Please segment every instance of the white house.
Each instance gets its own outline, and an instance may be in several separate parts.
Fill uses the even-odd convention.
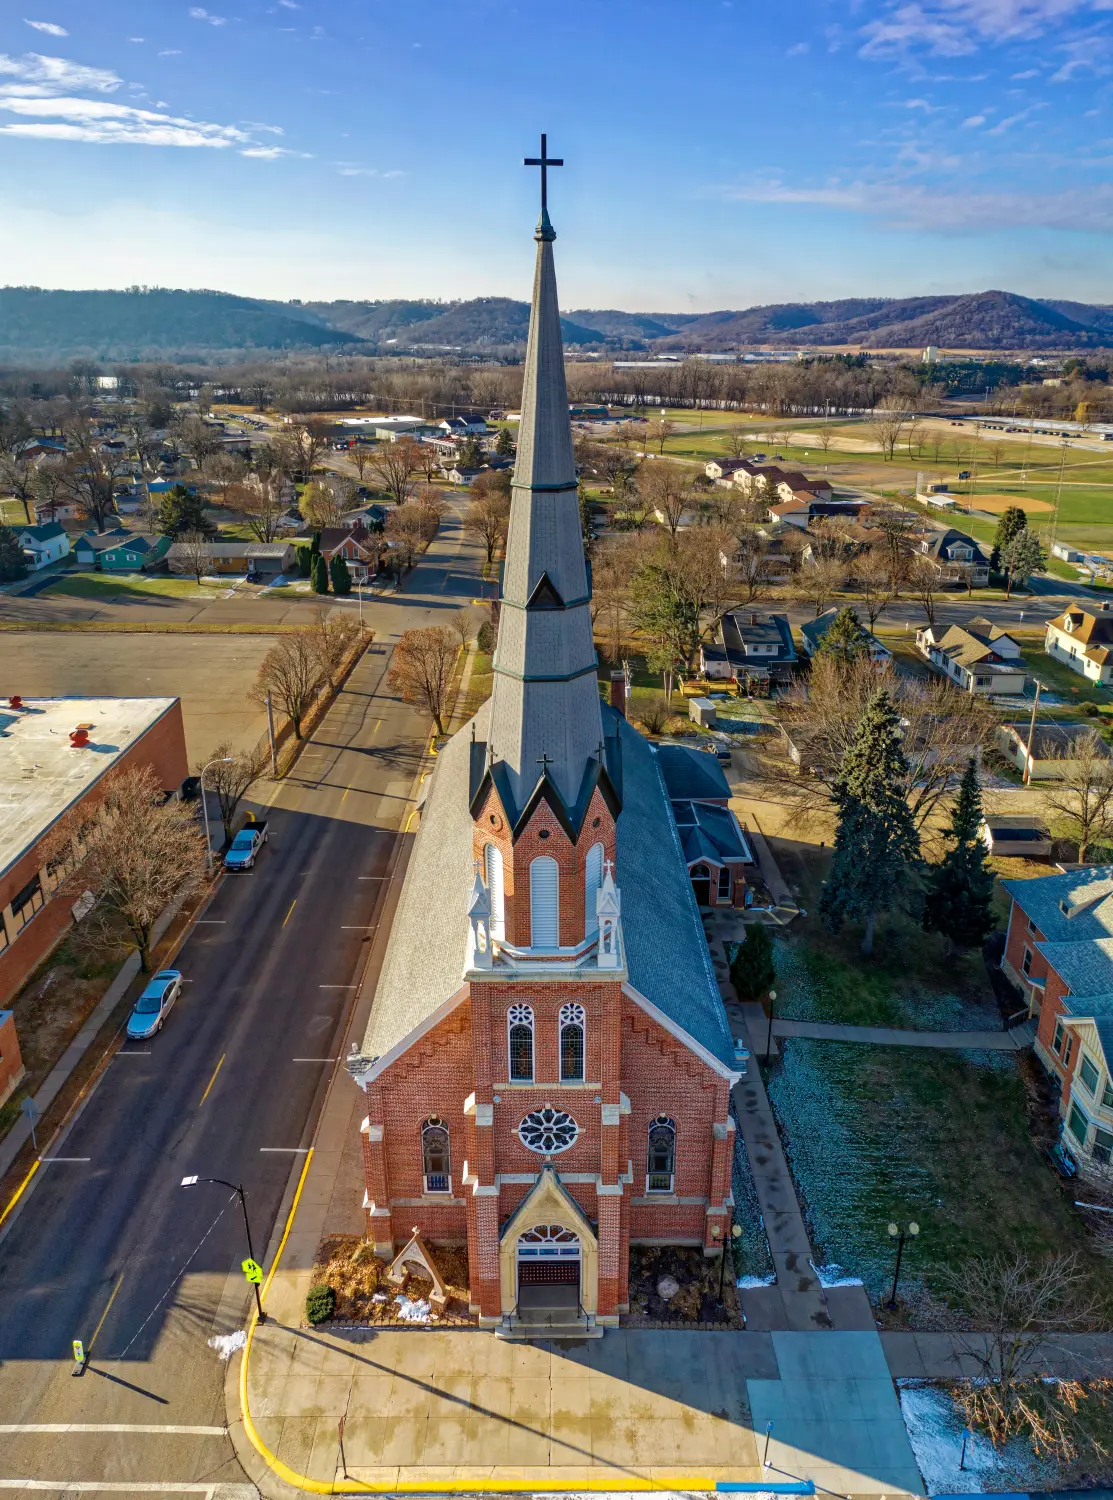
[[[32,570],[36,571],[67,556],[70,551],[70,538],[59,522],[53,521],[42,524],[25,527],[17,533],[17,538]]]
[[[1105,684],[1113,680],[1113,614],[1103,601],[1087,610],[1073,606],[1047,623],[1045,639],[1045,653],[1094,683]]]
[[[977,630],[977,622],[970,622],[974,629],[953,625],[938,638],[932,627],[917,631],[916,646],[939,672],[947,676],[954,685],[965,691],[980,695],[1023,694],[1027,674],[1022,668],[1004,657],[1016,643],[1006,637],[1005,654],[997,649],[997,642],[989,640],[987,632]]]

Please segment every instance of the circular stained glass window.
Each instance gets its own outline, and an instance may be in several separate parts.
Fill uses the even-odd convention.
[[[547,1106],[527,1114],[518,1127],[519,1138],[528,1149],[539,1154],[551,1155],[563,1152],[574,1144],[579,1134],[578,1123],[565,1111]]]

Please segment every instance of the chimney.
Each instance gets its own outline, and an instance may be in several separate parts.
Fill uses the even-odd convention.
[[[70,733],[71,748],[86,748],[89,744],[89,738],[87,726],[80,726]]]
[[[749,622],[751,626],[757,626],[759,622],[759,617],[757,611],[751,611],[750,616],[750,620]]]
[[[616,669],[611,671],[609,701],[611,706],[625,717],[626,713],[626,681],[624,669]]]
[[[9,702],[10,709],[16,711],[20,711],[23,707],[21,695],[11,695]]]

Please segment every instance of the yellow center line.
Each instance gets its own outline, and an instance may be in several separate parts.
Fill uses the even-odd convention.
[[[282,924],[283,929],[287,924],[296,904],[296,898],[295,898]]]
[[[203,1094],[200,1101],[200,1105],[203,1105],[209,1094],[227,1054],[222,1054]]]
[[[99,1321],[86,1347],[87,1353],[91,1353],[95,1341],[101,1330],[120,1288],[126,1272],[122,1272],[117,1281]]]

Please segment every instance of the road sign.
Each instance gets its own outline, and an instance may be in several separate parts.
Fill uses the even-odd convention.
[[[242,1261],[242,1269],[245,1276],[249,1283],[258,1284],[262,1282],[263,1276],[263,1272],[261,1266],[252,1259],[249,1258]]]
[[[32,1123],[41,1117],[41,1111],[32,1097],[28,1095],[21,1100],[20,1106],[21,1110],[29,1119]]]
[[[84,1364],[85,1360],[85,1352],[82,1340],[75,1339],[72,1344],[73,1350],[73,1357],[76,1364]]]

